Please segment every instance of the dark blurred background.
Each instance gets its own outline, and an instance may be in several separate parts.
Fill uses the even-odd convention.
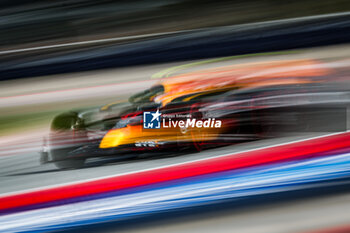
[[[118,1],[66,0],[53,0],[49,1],[41,0],[9,0],[0,2],[0,28],[1,32],[0,43],[2,49],[13,47],[25,47],[57,43],[71,42],[120,36],[125,36],[183,30],[245,23],[278,19],[347,11],[350,10],[350,1],[346,0],[298,0],[294,1],[264,0],[225,0],[221,1],[209,0],[138,0],[132,1],[124,0]]]
[[[250,0],[215,1],[211,0],[170,0],[158,1],[154,0],[118,1],[63,0],[43,1],[14,0],[16,1],[1,1],[0,6],[0,79],[3,80],[118,67],[190,60],[224,56],[285,50],[345,43],[350,42],[350,0],[306,0],[302,1]]]

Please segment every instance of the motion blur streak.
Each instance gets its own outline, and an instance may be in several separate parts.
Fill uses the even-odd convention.
[[[102,1],[84,0],[7,0],[0,3],[0,232],[47,232],[68,231],[73,232],[130,233],[139,228],[142,233],[178,232],[219,233],[307,233],[311,230],[347,231],[350,218],[350,29],[350,0],[302,0],[288,1],[266,0],[138,0]]]
[[[58,99],[61,101],[71,101],[76,99],[80,99],[84,96],[93,96],[96,98],[100,96],[106,97],[107,96],[115,96],[115,93],[124,94],[130,92],[130,84],[133,90],[142,90],[146,87],[151,85],[156,82],[152,80],[147,80],[145,81],[139,81],[120,83],[115,83],[104,85],[93,86],[81,88],[68,89],[62,90],[52,91],[22,95],[13,96],[5,97],[0,97],[0,107],[10,107],[19,106],[27,104],[32,104],[53,103],[58,101]]]
[[[159,188],[122,195],[113,195],[100,199],[78,203],[7,215],[0,217],[0,231],[15,231],[19,232],[34,231],[32,232],[55,230],[70,227],[114,220],[124,219],[130,217],[174,209],[207,204],[217,201],[232,201],[264,194],[282,192],[326,185],[330,185],[328,182],[341,178],[349,178],[350,174],[348,168],[350,164],[350,153],[345,153],[330,157],[304,160],[304,161],[291,162],[278,165],[260,167],[255,170],[250,169],[238,171],[231,171],[200,177],[175,184],[169,184]]]
[[[350,232],[350,225],[344,225],[346,226],[341,226],[328,228],[320,230],[312,231],[304,232],[307,233],[346,233]]]
[[[286,144],[233,154],[219,156],[215,158],[201,160],[153,169],[141,171],[134,173],[115,176],[77,183],[64,186],[52,187],[51,188],[19,193],[10,195],[2,195],[0,198],[0,210],[5,213],[10,209],[26,206],[47,203],[55,201],[60,201],[56,204],[66,204],[69,198],[74,198],[106,192],[115,191],[162,182],[175,180],[213,173],[260,165],[273,162],[279,162],[287,160],[294,160],[306,157],[329,155],[329,153],[342,149],[346,149],[350,147],[349,133],[341,133],[335,135],[327,136]]]

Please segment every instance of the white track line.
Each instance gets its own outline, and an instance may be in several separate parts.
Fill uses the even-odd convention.
[[[115,42],[134,39],[148,38],[151,37],[167,35],[175,34],[183,32],[186,32],[186,30],[182,31],[178,31],[161,33],[155,33],[147,34],[132,36],[119,37],[102,39],[85,41],[59,44],[50,45],[44,46],[32,47],[20,49],[8,50],[0,51],[0,55],[3,55],[16,53],[33,51],[40,50],[56,48],[68,47],[73,46],[84,45],[93,44],[97,44],[109,42]]]

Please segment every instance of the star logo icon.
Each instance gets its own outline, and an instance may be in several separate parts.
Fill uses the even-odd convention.
[[[161,116],[161,113],[159,113],[159,109],[156,109],[158,110],[154,113],[151,113],[151,114],[153,117],[151,121],[152,122],[157,119],[158,119],[159,116]]]

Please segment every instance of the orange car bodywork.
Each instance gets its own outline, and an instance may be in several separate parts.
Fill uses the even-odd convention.
[[[164,94],[157,96],[154,100],[164,106],[181,96],[218,90],[223,89],[237,89],[268,86],[275,85],[300,84],[318,82],[317,77],[327,75],[330,71],[319,62],[314,60],[305,59],[303,60],[292,60],[252,63],[240,65],[235,65],[189,73],[164,79],[159,82],[164,88]],[[216,128],[189,129],[186,133],[179,128],[143,129],[142,123],[138,125],[129,125],[124,128],[110,130],[104,137],[100,144],[99,148],[110,148],[122,145],[134,144],[146,142],[165,142],[170,141],[174,142],[181,141],[208,141],[216,139],[221,131],[225,130],[225,124],[220,129]],[[191,97],[181,100],[183,101],[191,100]]]
[[[326,75],[330,71],[319,62],[314,60],[304,59],[306,60],[292,60],[252,63],[240,65],[235,65],[185,74],[183,75],[163,79],[160,84],[164,87],[164,94],[156,97],[155,101],[160,103],[164,106],[173,100],[181,96],[192,93],[223,88],[246,88],[273,85],[300,84],[313,82],[312,77],[316,77]]]

